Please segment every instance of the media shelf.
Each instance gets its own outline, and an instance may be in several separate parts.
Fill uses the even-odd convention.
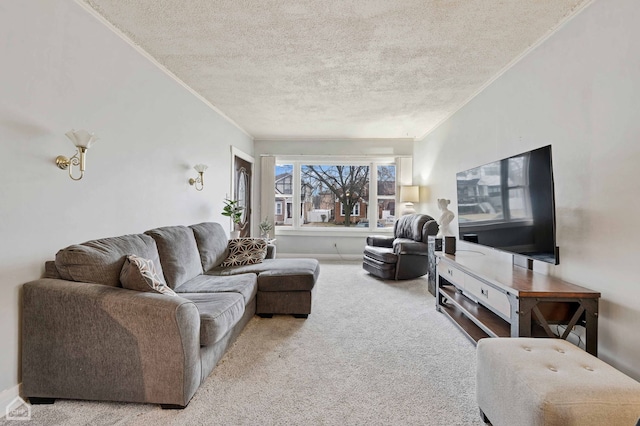
[[[508,263],[501,262],[478,253],[462,252],[452,255],[436,252],[437,262],[437,274],[436,297],[437,309],[451,319],[465,335],[475,342],[484,337],[560,337],[566,339],[575,325],[584,325],[586,332],[586,351],[597,356],[597,322],[599,293]],[[551,325],[562,325],[565,332],[560,336],[552,331]]]
[[[440,289],[441,294],[444,298],[443,303],[439,306],[453,305],[453,309],[445,310],[445,313],[462,328],[465,333],[469,335],[478,335],[482,337],[510,337],[510,324],[497,316],[491,311],[480,304],[471,300],[455,290],[454,285],[442,285]],[[459,312],[466,321],[461,321],[459,316],[452,317],[451,311]],[[475,327],[479,331],[474,331]],[[470,325],[467,321],[471,321]]]

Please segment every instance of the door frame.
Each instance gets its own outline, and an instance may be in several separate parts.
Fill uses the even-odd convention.
[[[250,235],[255,235],[254,231],[255,229],[254,224],[255,220],[253,212],[255,212],[255,196],[256,192],[255,187],[255,161],[254,157],[248,154],[232,145],[231,147],[230,166],[231,176],[230,183],[230,198],[234,197],[236,181],[235,170],[235,158],[238,157],[250,163],[251,169],[251,189],[250,193],[251,199],[251,208],[252,212],[249,225],[250,227]],[[233,222],[230,225],[230,230],[233,230]]]

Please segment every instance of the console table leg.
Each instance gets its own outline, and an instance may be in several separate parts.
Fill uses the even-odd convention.
[[[511,323],[511,337],[531,337],[532,327],[532,311],[538,302],[536,299],[520,298],[518,306],[517,314]]]
[[[598,337],[598,299],[581,299],[581,304],[584,308],[586,312],[585,315],[585,325],[586,337],[585,348],[588,353],[597,357],[598,345],[597,347]]]

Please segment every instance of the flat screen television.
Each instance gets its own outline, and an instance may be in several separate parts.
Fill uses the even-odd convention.
[[[457,173],[458,226],[460,239],[468,242],[475,243],[533,259],[559,265],[558,250],[556,244],[556,232],[554,186],[551,145],[540,148]]]

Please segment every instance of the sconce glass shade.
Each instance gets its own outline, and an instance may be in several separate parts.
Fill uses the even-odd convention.
[[[208,169],[208,166],[203,164],[196,164],[194,167],[194,171],[195,169],[198,173],[202,173]]]
[[[208,166],[203,164],[197,164],[192,168],[198,172],[198,176],[194,179],[194,178],[189,179],[189,184],[195,187],[196,190],[201,191],[202,191],[204,182],[203,176],[204,172],[208,169]]]
[[[83,129],[78,130],[72,129],[64,134],[73,142],[76,147],[88,149],[94,143],[99,139],[94,133],[90,133]]]
[[[83,178],[86,165],[86,151],[99,138],[92,133],[90,133],[83,129],[79,130],[72,129],[64,134],[72,141],[72,143],[76,146],[77,150],[73,156],[69,158],[61,155],[57,156],[55,162],[58,167],[63,170],[68,170],[70,179],[78,181]],[[78,175],[74,175],[73,170],[74,166],[78,168],[81,173]]]
[[[408,203],[419,202],[419,186],[415,185],[409,186],[401,186],[400,191],[400,202],[404,202]]]

